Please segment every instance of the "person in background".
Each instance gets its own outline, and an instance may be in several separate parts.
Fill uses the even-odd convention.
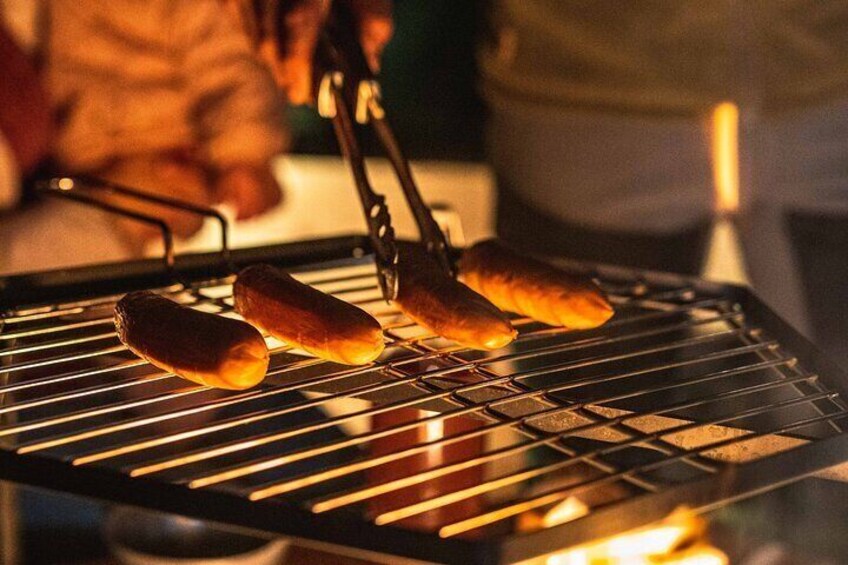
[[[111,237],[114,228],[109,219],[94,210],[62,202],[46,202],[42,205],[27,206],[26,189],[28,179],[49,156],[56,131],[48,89],[38,65],[38,2],[5,0],[0,5],[0,118],[0,274],[86,262],[117,260],[128,257],[127,251]]]
[[[216,0],[122,0],[113,2],[54,0],[50,3],[50,21],[46,44],[46,73],[59,124],[54,156],[60,169],[72,173],[87,173],[135,187],[175,195],[200,204],[230,204],[240,220],[252,217],[279,203],[280,191],[270,173],[270,159],[286,149],[281,102],[268,73],[254,58],[242,33]],[[182,236],[191,235],[203,221],[198,216],[180,215],[171,222]],[[124,228],[131,242],[144,239],[127,224]]]
[[[122,0],[115,2],[53,0],[40,3],[7,2],[4,8],[39,12],[30,19],[37,32],[33,50],[41,62],[41,87],[47,92],[54,121],[49,143],[54,170],[66,175],[87,174],[157,194],[169,195],[206,206],[229,204],[241,220],[260,214],[280,201],[281,191],[270,172],[270,159],[287,148],[281,99],[268,72],[254,55],[244,35],[217,0]],[[130,220],[120,219],[71,203],[52,200],[8,216],[0,227],[0,269],[8,271],[50,268],[77,263],[115,260],[142,255],[147,244],[160,236],[154,228]],[[143,206],[113,196],[115,202],[164,219],[179,236],[188,237],[199,229],[203,218],[159,207]],[[17,199],[12,189],[6,188],[8,202]],[[26,109],[21,104],[9,106],[13,113]]]
[[[712,164],[710,158],[710,114],[719,102],[732,101],[739,109],[739,130],[741,191],[736,219],[749,280],[759,295],[797,327],[805,328],[826,349],[848,359],[848,307],[845,300],[848,275],[848,168],[848,3],[836,0],[720,1],[715,2],[648,0],[607,3],[588,0],[498,0],[491,4],[491,36],[480,51],[483,89],[491,114],[488,129],[489,152],[498,180],[498,235],[519,247],[582,259],[697,275],[703,266],[714,208]]]

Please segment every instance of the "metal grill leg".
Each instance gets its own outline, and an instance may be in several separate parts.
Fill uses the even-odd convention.
[[[17,487],[9,482],[0,482],[0,564],[5,565],[16,565],[20,562],[19,545],[19,527],[18,520]]]
[[[11,483],[0,481],[0,565],[17,565],[20,561],[19,532],[19,510],[17,500],[17,487]],[[0,385],[7,385],[10,377],[8,372],[2,372],[2,368],[5,363],[0,358]],[[0,414],[0,425],[8,424],[16,416],[13,414]],[[4,404],[8,395],[0,393],[0,407]],[[12,362],[11,358],[6,360],[7,364]]]

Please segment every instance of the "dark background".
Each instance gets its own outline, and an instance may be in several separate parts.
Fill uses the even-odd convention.
[[[395,33],[384,53],[380,82],[383,92],[383,101],[398,137],[409,158],[417,159],[482,160],[484,108],[477,91],[476,44],[485,22],[484,0],[394,0]],[[314,109],[306,107],[292,107],[288,116],[294,139],[293,153],[339,154],[329,122],[318,117]],[[378,148],[367,129],[363,129],[365,149],[371,155],[379,154]]]

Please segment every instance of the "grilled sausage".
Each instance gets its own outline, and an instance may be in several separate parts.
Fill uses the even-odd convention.
[[[258,384],[265,376],[269,362],[269,352],[262,336],[257,330],[245,322],[195,310],[150,292],[145,291],[127,294],[116,304],[114,319],[119,339],[133,352],[160,368],[200,384],[227,389],[245,389]]]
[[[357,365],[369,363],[379,357],[384,348],[382,329],[378,321],[362,309],[301,283],[286,273],[269,265],[255,265],[246,268],[240,272],[234,285],[235,308],[246,320],[289,344],[303,349],[319,357],[344,364]]]
[[[473,349],[490,350],[502,347],[513,341],[517,334],[507,315],[482,296],[443,272],[436,261],[417,246],[401,246],[398,265],[399,286],[396,303],[403,312],[427,330]]]
[[[567,273],[543,262],[514,252],[492,239],[478,243],[464,252],[459,265],[460,276],[465,283],[503,309],[520,314],[550,325],[576,329],[587,329],[600,326],[613,316],[614,310],[599,287],[590,280]]]

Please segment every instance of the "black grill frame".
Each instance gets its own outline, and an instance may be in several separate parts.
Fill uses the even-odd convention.
[[[294,504],[258,505],[241,497],[205,489],[195,490],[144,478],[134,478],[92,467],[78,467],[36,454],[24,456],[0,449],[0,479],[195,517],[234,526],[429,561],[452,563],[510,563],[549,553],[602,536],[610,535],[664,517],[682,503],[693,510],[704,511],[787,484],[848,460],[848,434],[813,442],[749,464],[730,466],[707,479],[628,500],[612,507],[594,511],[587,518],[531,533],[477,541],[454,538],[443,539],[389,525],[380,526],[339,515],[316,515]],[[118,294],[138,288],[159,288],[172,283],[159,260],[21,275],[0,279],[0,311],[14,307],[58,304],[64,301]],[[846,375],[746,289],[674,276],[603,267],[605,275],[642,279],[650,284],[687,284],[697,291],[731,300],[740,305],[748,320],[762,327],[809,370],[825,378],[828,386],[844,398],[848,398]],[[295,268],[328,261],[357,259],[369,254],[366,238],[352,236],[234,251],[231,258],[237,266],[266,261]],[[184,280],[200,280],[225,275],[217,253],[181,257],[176,266]]]

